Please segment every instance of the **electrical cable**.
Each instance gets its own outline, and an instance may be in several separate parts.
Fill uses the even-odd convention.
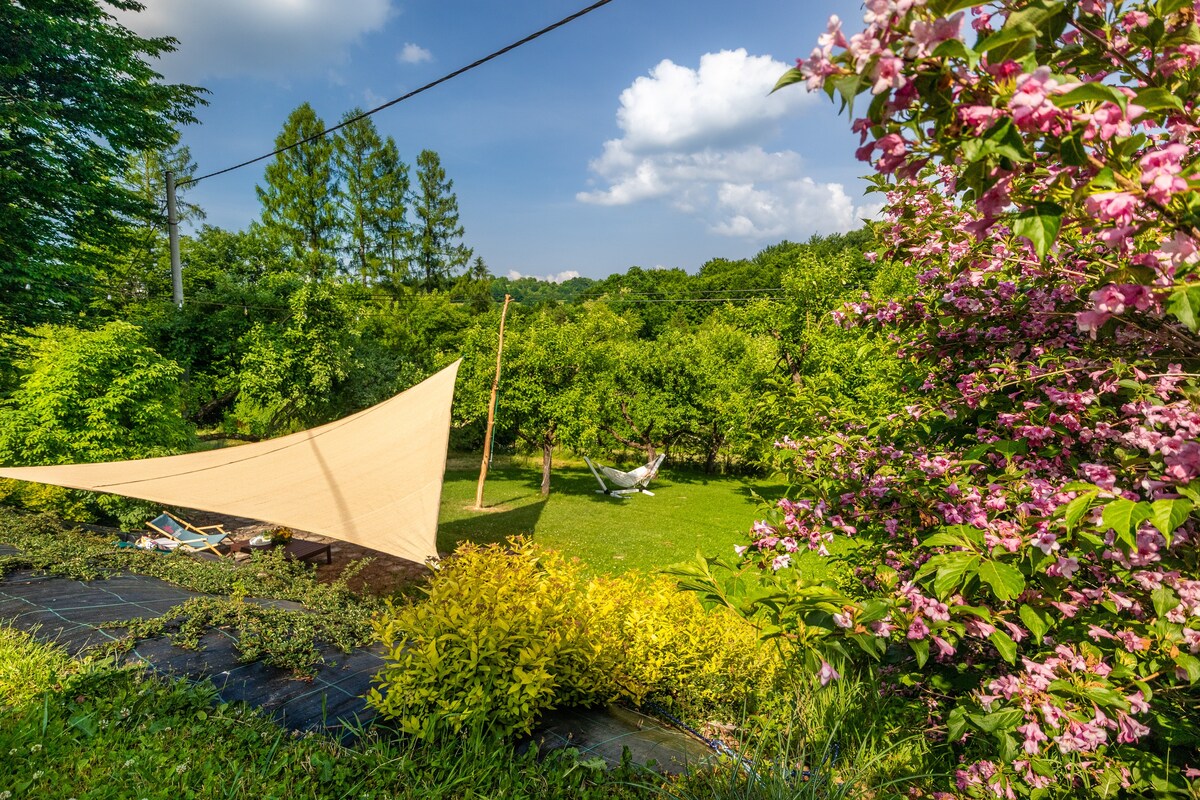
[[[495,59],[612,2],[612,0],[599,0],[591,5],[542,29],[500,49],[466,66],[460,68],[414,90],[354,117],[343,121],[316,134],[260,156],[220,170],[197,177],[183,180],[176,184],[177,188],[182,186],[195,184],[208,178],[215,177],[270,158],[320,138],[424,92]]]

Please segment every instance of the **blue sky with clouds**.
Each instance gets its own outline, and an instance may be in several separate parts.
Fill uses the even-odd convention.
[[[711,257],[744,258],[782,239],[849,230],[878,206],[874,195],[863,196],[865,165],[854,160],[855,138],[828,98],[795,87],[767,96],[777,76],[811,50],[831,13],[854,25],[862,13],[855,0],[614,0],[608,5],[499,59],[374,116],[381,133],[393,136],[409,164],[422,148],[437,150],[457,193],[466,240],[497,274],[601,277],[633,266],[696,269]],[[124,24],[145,35],[172,35],[181,45],[159,66],[168,79],[205,86],[210,103],[183,135],[202,174],[268,152],[289,111],[308,100],[329,125],[354,106],[373,107],[452,71],[588,5],[588,0],[514,0],[145,0],[145,12],[117,14]],[[187,198],[206,209],[209,224],[240,230],[259,214],[254,186],[262,181],[264,162],[197,184]]]

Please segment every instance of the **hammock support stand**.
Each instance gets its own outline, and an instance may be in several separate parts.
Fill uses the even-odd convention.
[[[586,455],[584,459],[601,488],[595,493],[623,498],[639,493],[654,496],[646,487],[655,476],[665,457],[665,453],[661,453],[652,461],[632,471],[624,472],[608,467],[595,465]],[[611,481],[616,488],[609,488],[601,473]]]

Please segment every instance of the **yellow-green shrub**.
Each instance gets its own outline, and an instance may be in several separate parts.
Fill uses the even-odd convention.
[[[618,577],[593,580],[588,587],[588,596],[605,624],[595,633],[620,654],[619,684],[624,695],[639,704],[648,699],[660,701],[690,715],[710,715],[724,711],[736,713],[753,704],[756,696],[771,691],[781,675],[784,662],[777,646],[760,644],[756,630],[743,620],[719,607],[706,612],[692,592],[680,592],[670,579],[630,574]]]
[[[435,575],[423,601],[392,607],[377,621],[375,631],[387,650],[386,662],[368,698],[372,705],[408,733],[427,737],[444,727],[457,731],[470,722],[488,723],[507,733],[528,731],[543,712],[564,705],[585,705],[623,697],[639,704],[651,698],[693,716],[742,712],[775,686],[785,663],[776,646],[760,645],[755,631],[741,619],[722,610],[705,611],[692,593],[679,592],[671,580],[633,575],[587,579],[579,565],[522,540],[512,540],[510,547],[465,545]]]
[[[376,632],[387,650],[385,667],[376,678],[379,688],[371,690],[368,700],[383,716],[395,720],[407,733],[428,737],[447,726],[456,731],[471,722],[488,722],[505,733],[527,732],[542,712],[558,706],[602,702],[616,697],[617,653],[592,632],[597,626],[595,610],[581,588],[585,583],[578,566],[553,553],[538,551],[528,542],[513,540],[509,549],[463,545],[432,580],[425,601],[392,608],[376,623]]]

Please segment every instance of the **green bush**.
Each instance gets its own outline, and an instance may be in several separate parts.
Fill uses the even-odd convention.
[[[111,322],[94,331],[44,325],[22,341],[28,355],[16,365],[22,374],[20,385],[0,408],[0,464],[19,466],[112,461],[160,456],[185,451],[192,442],[192,431],[181,415],[179,391],[180,366],[154,352],[140,328],[125,322]],[[0,481],[0,500],[81,520],[110,516],[129,524],[144,517],[149,506],[139,501],[14,481]]]
[[[768,646],[758,641],[758,630],[720,606],[706,612],[694,594],[680,592],[672,580],[629,573],[619,577],[594,579],[587,587],[589,601],[596,606],[601,624],[594,632],[621,658],[618,679],[623,696],[640,705],[648,699],[669,706],[677,712],[694,718],[720,716],[731,720],[755,709],[760,697],[772,691],[783,677],[782,640]]]
[[[485,720],[504,733],[528,732],[541,713],[560,705],[602,703],[619,694],[613,679],[619,656],[594,635],[596,611],[580,588],[583,582],[580,567],[552,553],[539,552],[528,542],[513,540],[511,552],[496,546],[463,545],[432,580],[425,601],[392,608],[376,623],[376,633],[387,650],[387,661],[367,699],[384,716],[395,720],[404,731],[427,739],[447,725],[452,731]]]
[[[519,539],[510,541],[510,547],[463,545],[434,577],[423,601],[389,609],[375,627],[388,652],[386,668],[378,675],[368,701],[407,732],[427,738],[447,723],[453,731],[473,721],[486,721],[506,733],[527,732],[542,713],[559,706],[592,704],[622,698],[638,704],[654,699],[688,715],[735,717],[754,707],[756,698],[771,691],[781,677],[783,660],[777,648],[759,646],[756,629],[720,609],[707,613],[693,595],[680,593],[670,581],[637,576],[587,578],[578,564]]]

